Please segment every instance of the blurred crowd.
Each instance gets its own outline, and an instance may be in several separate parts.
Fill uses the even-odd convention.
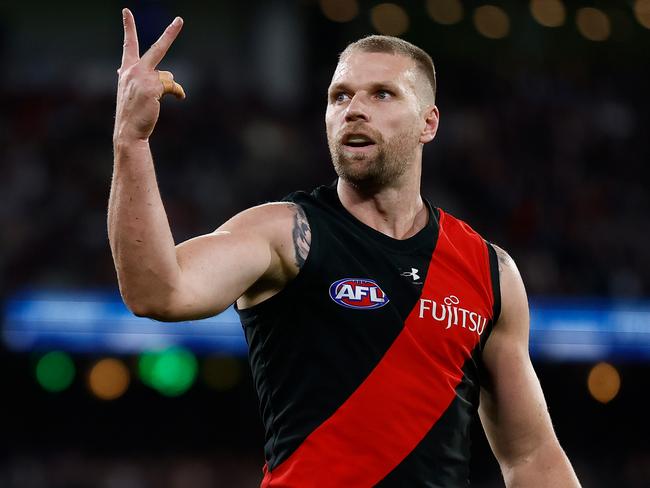
[[[254,457],[222,452],[211,454],[181,454],[154,456],[138,454],[126,457],[123,453],[98,456],[88,455],[81,451],[64,450],[57,453],[44,456],[31,455],[15,456],[6,463],[0,463],[0,486],[7,488],[253,488],[259,486],[263,475],[258,460]],[[608,474],[592,460],[574,456],[572,461],[583,486],[591,488],[608,488],[615,486],[630,488],[645,488],[650,475],[648,464],[650,456],[636,455],[624,465],[608,467],[616,475]],[[500,476],[492,468],[490,475],[472,476],[471,487],[476,488],[500,488],[504,486]]]
[[[261,480],[261,468],[255,461],[241,456],[224,453],[215,454],[211,456],[167,455],[154,457],[141,455],[129,456],[90,456],[80,451],[64,451],[50,456],[17,456],[4,469],[0,465],[0,486],[8,488],[190,488],[240,487],[247,488],[258,486]]]

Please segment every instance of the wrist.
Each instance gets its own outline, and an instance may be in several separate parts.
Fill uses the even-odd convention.
[[[126,130],[118,130],[116,129],[113,136],[113,143],[114,153],[117,154],[125,150],[133,149],[144,146],[148,147],[149,143],[149,138],[136,135]]]

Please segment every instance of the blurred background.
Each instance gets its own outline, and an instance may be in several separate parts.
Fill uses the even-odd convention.
[[[324,130],[325,93],[339,53],[350,42],[370,33],[398,35],[428,50],[437,66],[441,123],[437,139],[425,149],[422,195],[473,225],[483,235],[508,250],[520,267],[532,302],[531,351],[559,437],[585,487],[650,487],[650,451],[647,397],[650,350],[650,210],[649,143],[650,0],[605,1],[591,0],[476,1],[440,0],[397,2],[342,0],[251,1],[235,2],[3,2],[0,7],[0,256],[1,337],[0,487],[254,487],[261,480],[263,434],[240,325],[232,309],[217,318],[192,324],[161,324],[131,316],[119,299],[106,230],[106,211],[112,167],[112,131],[116,82],[122,43],[121,7],[128,6],[134,11],[143,52],[177,14],[185,19],[184,29],[160,67],[173,71],[189,96],[182,102],[167,98],[151,143],[163,197],[176,241],[211,231],[241,209],[334,181]],[[473,452],[472,487],[503,487],[496,462],[477,422]]]

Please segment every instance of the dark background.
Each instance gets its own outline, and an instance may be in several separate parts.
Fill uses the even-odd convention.
[[[539,26],[529,13],[528,2],[495,1],[510,17],[510,35],[498,40],[481,37],[471,21],[475,7],[484,3],[464,1],[464,19],[452,26],[438,25],[428,16],[424,1],[399,2],[410,17],[409,29],[401,36],[429,51],[436,63],[441,124],[437,138],[425,149],[422,193],[435,204],[470,222],[480,233],[508,250],[519,266],[531,296],[645,299],[650,294],[649,169],[650,154],[648,85],[650,32],[635,20],[632,2],[567,2],[565,25],[554,29]],[[326,19],[317,0],[290,2],[126,2],[135,14],[142,52],[177,14],[185,19],[185,27],[159,68],[172,70],[189,95],[183,102],[165,98],[162,113],[151,143],[163,197],[176,241],[213,230],[237,211],[334,180],[324,133],[325,93],[339,53],[348,42],[377,31],[370,19],[370,10],[381,2],[359,2],[359,15],[344,24]],[[0,298],[24,289],[116,288],[116,280],[106,234],[106,211],[112,166],[112,130],[116,81],[122,42],[121,7],[117,2],[8,2],[0,5],[0,226]],[[243,379],[228,391],[216,391],[200,382],[179,398],[167,398],[134,381],[125,396],[110,403],[94,399],[79,378],[66,392],[45,393],[34,380],[34,363],[44,351],[23,354],[0,349],[3,390],[0,405],[0,487],[255,486],[261,476],[263,434],[246,359],[238,359]],[[623,380],[620,394],[605,406],[590,398],[585,381],[592,364],[535,362],[559,437],[585,486],[642,487],[650,480],[647,408],[648,364],[620,358],[616,364]],[[611,20],[611,36],[601,43],[584,39],[575,24],[578,7],[599,5]],[[496,463],[478,426],[473,461],[472,486],[502,486]],[[100,355],[74,355],[76,368],[81,373]],[[135,357],[121,358],[134,369]]]

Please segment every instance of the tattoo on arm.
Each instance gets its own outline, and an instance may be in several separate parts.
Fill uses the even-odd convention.
[[[492,244],[496,252],[498,263],[498,268],[500,273],[503,272],[503,268],[509,265],[509,262],[511,259],[507,252],[498,246],[494,244]]]
[[[296,266],[300,269],[304,264],[310,249],[311,241],[311,230],[307,218],[303,209],[299,205],[295,205],[294,224],[292,234],[294,246]]]

